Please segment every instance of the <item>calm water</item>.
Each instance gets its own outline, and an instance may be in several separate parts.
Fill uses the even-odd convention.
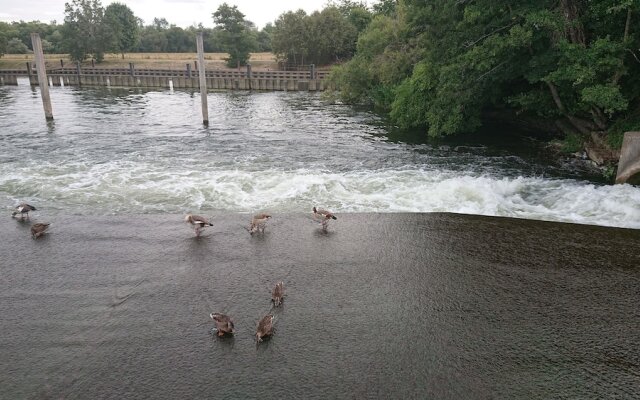
[[[26,86],[0,87],[0,202],[9,208],[22,199],[47,208],[48,213],[98,214],[165,213],[269,210],[273,212],[306,212],[312,204],[322,204],[338,212],[451,212],[514,217],[625,227],[640,228],[640,187],[603,185],[588,171],[576,170],[572,165],[555,165],[542,158],[534,144],[514,147],[511,139],[501,146],[472,143],[416,144],[388,140],[388,131],[376,115],[340,105],[326,105],[316,93],[210,93],[209,102],[210,128],[202,128],[199,94],[186,92],[60,88],[51,88],[55,122],[46,126],[39,93]]]

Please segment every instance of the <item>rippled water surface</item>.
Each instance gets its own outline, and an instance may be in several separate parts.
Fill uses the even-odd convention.
[[[318,94],[299,92],[221,92],[209,94],[209,128],[203,128],[199,93],[129,89],[51,88],[55,121],[45,124],[39,92],[24,85],[0,87],[0,199],[8,208],[22,199],[47,208],[48,212],[70,212],[78,214],[100,214],[238,211],[306,212],[312,204],[320,204],[340,212],[422,212],[441,211],[526,218],[640,228],[640,189],[626,185],[611,186],[598,183],[590,173],[552,164],[536,155],[535,143],[525,150],[477,143],[418,144],[389,140],[387,129],[375,114],[323,102]]]

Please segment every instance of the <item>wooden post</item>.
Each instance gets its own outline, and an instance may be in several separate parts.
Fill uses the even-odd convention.
[[[63,59],[60,59],[60,62],[61,68],[64,68],[64,64]]]
[[[132,77],[135,76],[134,71],[134,65],[133,63],[129,63],[129,66],[130,74]]]
[[[77,62],[76,64],[77,82],[80,87],[82,85],[81,78],[81,66],[80,62]]]
[[[247,70],[246,77],[248,80],[248,89],[251,90],[252,88],[251,80],[252,76],[252,67],[250,63],[247,63],[246,68]]]
[[[52,108],[49,93],[48,80],[46,74],[46,66],[40,37],[38,33],[32,33],[31,37],[38,77],[38,83],[40,90],[43,103],[45,116],[46,120],[53,120]]]
[[[316,79],[315,76],[315,64],[310,64],[310,79],[312,80]]]
[[[199,32],[197,36],[197,48],[199,64],[199,68],[198,72],[202,106],[203,123],[207,127],[209,123],[208,116],[207,89],[206,82],[206,75],[204,57],[203,37],[203,33]]]
[[[190,78],[192,77],[191,65],[189,62],[187,65],[186,63],[187,73],[187,77]]]

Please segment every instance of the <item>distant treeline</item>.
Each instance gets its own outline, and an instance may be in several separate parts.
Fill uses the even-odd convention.
[[[7,54],[25,54],[32,51],[30,34],[35,31],[41,35],[44,52],[69,54],[73,61],[82,61],[92,57],[101,63],[105,53],[152,52],[196,52],[196,34],[204,32],[204,52],[225,52],[229,54],[229,67],[245,64],[251,52],[274,52],[280,61],[298,65],[309,64],[324,65],[349,58],[353,55],[358,35],[370,22],[375,13],[365,3],[346,0],[330,3],[322,10],[308,15],[302,10],[283,13],[274,23],[269,23],[262,29],[257,29],[254,23],[245,19],[243,13],[236,7],[225,3],[212,13],[213,28],[205,28],[202,24],[185,28],[179,27],[162,18],[155,18],[151,24],[146,24],[125,4],[113,3],[104,8],[99,0],[75,0],[65,4],[65,18],[62,25],[56,22],[46,23],[38,21],[0,22],[0,56]]]

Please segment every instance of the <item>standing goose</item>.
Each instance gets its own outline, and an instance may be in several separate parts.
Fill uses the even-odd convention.
[[[276,307],[282,304],[282,300],[284,296],[284,291],[283,282],[281,281],[276,284],[272,291],[272,300],[274,304]]]
[[[12,217],[14,217],[18,214],[21,214],[21,218],[24,218],[24,214],[26,214],[26,217],[29,218],[29,211],[36,211],[37,209],[33,206],[26,203],[22,203],[15,207],[15,209],[12,214]]]
[[[197,215],[187,214],[185,217],[185,222],[187,222],[194,226],[196,237],[199,237],[201,233],[205,226],[213,226],[213,224],[209,222],[207,218]]]
[[[43,235],[48,228],[50,224],[51,223],[36,223],[31,226],[31,234],[33,239],[37,239],[39,237]]]
[[[261,342],[263,337],[267,336],[271,336],[273,332],[273,325],[272,323],[274,318],[272,314],[267,314],[260,320],[257,327],[256,336],[258,342]]]
[[[210,316],[214,321],[216,326],[217,334],[220,338],[226,334],[234,334],[234,326],[233,322],[229,316],[219,313],[211,313]]]
[[[249,232],[252,234],[256,232],[264,232],[264,231],[266,227],[266,223],[272,216],[268,214],[264,213],[260,213],[253,216],[249,229]]]
[[[313,207],[313,213],[314,219],[322,224],[323,231],[324,230],[326,230],[330,219],[336,220],[338,218],[330,211]]]

